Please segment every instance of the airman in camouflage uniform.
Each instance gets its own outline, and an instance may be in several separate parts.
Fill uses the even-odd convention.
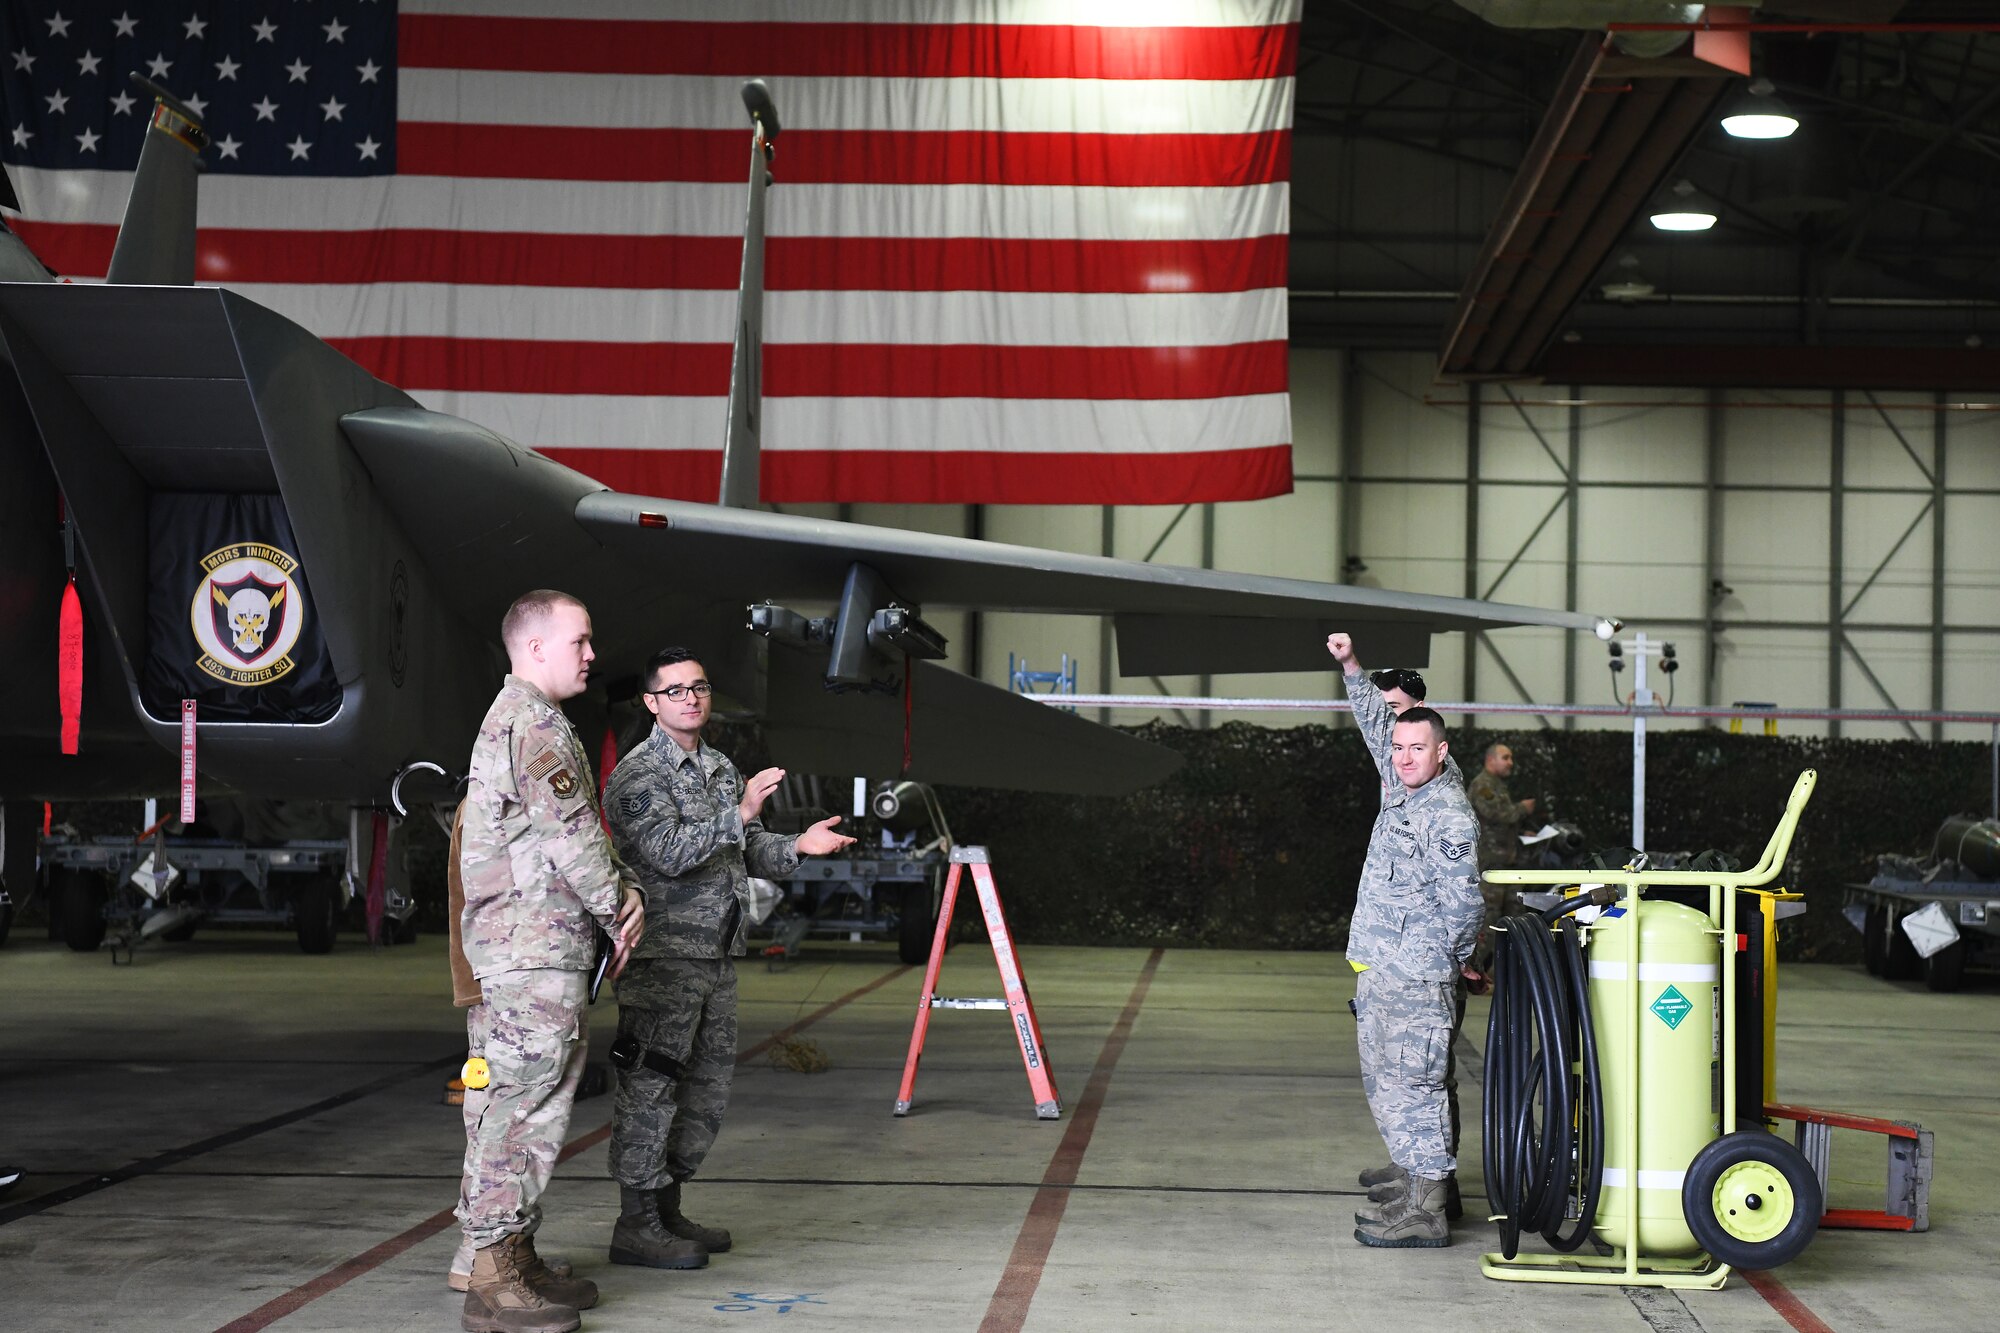
[[[1346,954],[1357,971],[1358,1043],[1365,1095],[1392,1161],[1408,1179],[1407,1191],[1386,1203],[1382,1214],[1357,1214],[1356,1238],[1364,1244],[1389,1247],[1440,1246],[1448,1243],[1446,1195],[1454,1167],[1444,1080],[1456,1023],[1455,992],[1461,966],[1471,953],[1483,918],[1476,880],[1477,825],[1462,786],[1447,771],[1442,719],[1426,707],[1409,708],[1398,718],[1356,661],[1348,636],[1335,634],[1327,645],[1342,667],[1355,719],[1385,784],[1394,783],[1378,814],[1367,852]]]
[[[1481,870],[1510,868],[1519,860],[1521,824],[1534,807],[1534,800],[1514,800],[1506,780],[1513,772],[1514,758],[1510,747],[1501,742],[1488,747],[1482,769],[1468,785],[1467,791],[1481,828],[1480,851]]]
[[[621,1213],[609,1251],[613,1262],[665,1268],[698,1267],[733,1243],[727,1230],[692,1223],[680,1210],[681,1184],[695,1174],[719,1131],[732,1081],[738,1035],[735,957],[745,953],[750,876],[784,880],[796,869],[800,855],[829,852],[854,841],[830,831],[835,817],[793,838],[767,832],[757,816],[784,771],[765,769],[746,782],[729,759],[701,739],[712,692],[700,663],[682,648],[656,653],[643,675],[646,704],[657,725],[618,765],[607,783],[606,800],[613,842],[644,888],[652,928],[636,946],[631,966],[619,982],[619,1064],[609,1162],[621,1191]]]
[[[471,1333],[558,1333],[581,1326],[576,1312],[596,1304],[596,1286],[584,1280],[555,1280],[534,1252],[532,1235],[540,1215],[538,1202],[560,1152],[587,1051],[587,971],[594,963],[598,928],[611,933],[622,962],[643,926],[643,903],[603,834],[584,748],[557,703],[584,690],[592,654],[588,613],[563,593],[536,592],[517,600],[502,624],[513,669],[482,723],[470,761],[458,856],[465,903],[460,921],[463,952],[483,999],[468,1010],[468,1045],[484,1053],[490,1080],[478,1118],[469,1126],[466,1179],[458,1214],[475,1253],[462,1323]]]
[[[1421,673],[1411,669],[1393,668],[1367,673],[1395,717],[1400,717],[1407,709],[1424,703],[1428,692]],[[1461,1112],[1457,1081],[1456,1032],[1462,1027],[1467,997],[1467,980],[1463,971],[1454,988],[1454,1039],[1448,1043],[1445,1086],[1449,1120],[1448,1150],[1456,1157],[1461,1132]],[[1363,1184],[1370,1186],[1370,1201],[1383,1202],[1407,1189],[1407,1178],[1393,1166],[1363,1172]],[[1464,779],[1455,759],[1447,753],[1439,779],[1462,784]],[[1393,774],[1382,774],[1381,796],[1384,803],[1403,786]],[[1455,1221],[1462,1211],[1453,1176],[1446,1209],[1449,1218]]]
[[[1495,743],[1486,750],[1483,766],[1468,785],[1467,792],[1480,825],[1479,863],[1481,871],[1514,867],[1521,857],[1520,829],[1527,816],[1535,810],[1534,799],[1514,800],[1506,780],[1513,774],[1514,758],[1511,748],[1503,743]],[[1505,914],[1505,886],[1482,883],[1481,890],[1485,903],[1485,922],[1489,928]],[[1484,967],[1491,955],[1490,933],[1482,936],[1477,962]]]

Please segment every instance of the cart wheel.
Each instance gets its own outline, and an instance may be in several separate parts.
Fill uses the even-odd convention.
[[[1886,908],[1877,906],[1866,909],[1864,939],[1864,960],[1867,972],[1876,976],[1884,975],[1887,968],[1890,923]]]
[[[936,910],[934,906],[932,886],[927,882],[906,885],[903,890],[899,912],[898,935],[898,957],[904,964],[919,965],[929,961],[936,925]]]
[[[1924,960],[1924,977],[1928,988],[1934,992],[1952,992],[1963,987],[1966,967],[1966,948],[1964,940],[1959,939]]]
[[[294,914],[299,945],[306,954],[326,954],[332,951],[337,927],[337,918],[341,903],[337,885],[329,880],[313,880],[299,887],[294,902]]]
[[[1696,1155],[1686,1173],[1682,1192],[1685,1221],[1697,1242],[1714,1257],[1734,1267],[1755,1270],[1773,1269],[1796,1258],[1814,1238],[1823,1212],[1823,1193],[1812,1166],[1798,1149],[1772,1133],[1738,1132],[1713,1140]]]
[[[62,923],[62,938],[71,951],[96,952],[106,935],[105,908],[109,890],[102,875],[74,867],[59,867],[51,871],[51,899]]]
[[[1905,932],[1901,929],[1900,918],[1892,914],[1889,919],[1884,976],[1891,980],[1914,980],[1923,973],[1923,960]]]

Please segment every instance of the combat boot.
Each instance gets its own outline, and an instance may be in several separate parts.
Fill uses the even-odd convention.
[[[1412,1176],[1407,1196],[1385,1204],[1381,1217],[1361,1219],[1354,1232],[1355,1239],[1365,1246],[1390,1248],[1435,1248],[1449,1245],[1449,1223],[1444,1214],[1447,1180]]]
[[[670,1269],[692,1269],[704,1267],[708,1261],[708,1251],[698,1242],[671,1234],[662,1227],[658,1195],[652,1190],[620,1185],[621,1214],[615,1226],[609,1256],[612,1263]]]
[[[1408,1194],[1408,1182],[1406,1177],[1372,1187],[1368,1193],[1369,1202],[1379,1207],[1355,1214],[1358,1222],[1370,1217],[1380,1217],[1384,1210],[1378,1205],[1386,1205]],[[1463,1216],[1462,1201],[1455,1172],[1446,1177],[1447,1187],[1445,1194],[1444,1212],[1448,1220],[1457,1221]]]
[[[476,1252],[460,1324],[467,1333],[573,1333],[581,1327],[581,1318],[574,1308],[549,1302],[528,1283],[522,1274],[520,1251],[524,1236],[510,1235]]]
[[[698,1243],[710,1254],[727,1252],[732,1246],[732,1237],[726,1229],[701,1225],[685,1217],[680,1210],[681,1182],[677,1181],[656,1192],[656,1196],[662,1228],[673,1236]]]
[[[572,1277],[567,1263],[559,1274],[555,1266],[542,1259],[536,1251],[532,1234],[524,1234],[520,1238],[518,1250],[520,1271],[523,1278],[538,1294],[553,1304],[581,1311],[595,1307],[599,1300],[599,1290],[593,1281]]]
[[[450,1263],[447,1276],[447,1285],[450,1290],[462,1293],[468,1290],[472,1268],[477,1251],[470,1240],[461,1236],[461,1242]],[[566,1279],[572,1276],[573,1267],[570,1262],[559,1257],[541,1259],[549,1274],[558,1279]],[[576,1306],[580,1309],[589,1307]]]
[[[1390,1182],[1406,1179],[1408,1173],[1401,1167],[1391,1164],[1384,1166],[1366,1169],[1359,1173],[1358,1180],[1360,1185],[1371,1190],[1375,1187]]]

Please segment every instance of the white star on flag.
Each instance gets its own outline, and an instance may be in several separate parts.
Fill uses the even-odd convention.
[[[197,16],[191,16],[183,25],[184,30],[189,40],[203,37],[208,23]]]
[[[327,36],[326,40],[330,43],[338,42],[344,44],[344,36],[348,29],[336,19],[328,24],[322,25],[322,30],[326,32]]]
[[[114,21],[117,36],[131,36],[135,34],[138,21],[130,16],[128,10]]]
[[[165,58],[163,54],[159,54],[146,64],[155,79],[162,80],[166,79],[172,63]]]
[[[15,126],[12,132],[13,141],[16,146],[26,147],[34,132],[28,130],[23,126]]]
[[[330,99],[325,103],[321,104],[321,108],[326,119],[336,121],[342,119],[342,113],[345,108],[344,104],[335,99]]]
[[[17,51],[12,54],[16,70],[25,71],[30,71],[37,57],[25,51]]]
[[[260,42],[275,42],[276,25],[269,22],[267,18],[253,27],[257,35],[256,40]]]
[[[242,68],[242,64],[226,56],[223,60],[217,63],[218,80],[236,81],[238,70]]]
[[[91,130],[87,130],[75,137],[79,140],[79,152],[95,152],[97,143],[102,136]]]
[[[45,21],[51,36],[66,36],[70,25],[69,21],[58,11],[53,17]]]
[[[198,119],[205,118],[207,101],[197,96],[190,96],[185,99],[185,103],[194,113]]]
[[[378,160],[378,153],[381,146],[371,135],[360,142],[357,146],[363,160]]]
[[[290,76],[287,82],[306,82],[310,67],[300,58],[296,58],[293,63],[284,67]]]
[[[309,150],[311,146],[310,142],[304,140],[301,134],[286,145],[292,155],[292,160],[304,160],[308,158]]]
[[[102,58],[95,56],[93,52],[86,50],[78,61],[80,74],[86,75],[96,73],[99,66],[102,62]]]
[[[378,81],[377,77],[382,67],[373,62],[372,59],[357,67],[362,83],[373,83]]]
[[[270,120],[275,122],[275,112],[278,108],[278,105],[267,97],[252,105],[257,113],[257,120]]]
[[[242,144],[231,135],[215,142],[221,157],[227,159],[236,159]]]
[[[65,112],[69,98],[59,90],[45,99],[52,113],[59,114]]]
[[[136,99],[128,93],[122,91],[112,98],[112,106],[117,114],[129,114],[136,103]]]

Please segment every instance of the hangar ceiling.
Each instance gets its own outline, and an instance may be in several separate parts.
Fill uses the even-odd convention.
[[[1686,47],[1649,61],[1606,46],[1604,29],[1500,27],[1472,11],[1608,12],[1658,20],[1664,5],[1596,0],[1308,0],[1301,32],[1293,171],[1292,338],[1295,346],[1416,347],[1440,353],[1443,378],[1644,384],[1738,384],[1977,390],[2000,387],[2000,15],[1980,0],[1773,0],[1746,11],[1753,73],[1770,79],[1801,125],[1788,140],[1731,139],[1717,122],[1747,81],[1691,59]],[[1664,234],[1646,219],[1660,190],[1684,179],[1716,203],[1717,225],[1704,233]]]

